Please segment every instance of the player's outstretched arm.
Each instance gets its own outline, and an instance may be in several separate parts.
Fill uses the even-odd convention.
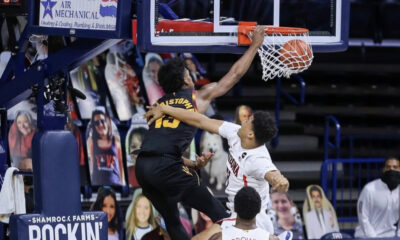
[[[276,171],[271,171],[266,173],[265,176],[265,180],[266,180],[270,183],[273,188],[281,192],[287,192],[289,188],[289,182],[280,172],[275,170]]]
[[[252,39],[252,43],[247,50],[240,59],[236,61],[227,74],[222,77],[218,82],[211,83],[204,86],[204,87],[197,91],[198,98],[197,99],[197,105],[199,109],[199,112],[204,113],[207,108],[209,103],[214,99],[227,93],[240,79],[248,70],[257,52],[257,49],[262,45],[264,38],[264,27],[257,26],[253,34]]]
[[[184,163],[187,167],[189,167],[197,169],[203,168],[210,160],[213,157],[214,153],[208,152],[203,152],[201,156],[198,156],[196,153],[196,161],[193,161],[189,159],[182,156],[182,159]]]
[[[206,116],[199,113],[188,110],[173,107],[166,105],[157,105],[148,107],[149,111],[144,115],[147,120],[149,125],[150,125],[156,120],[163,117],[164,115],[168,115],[172,117],[188,124],[195,127],[200,128],[209,132],[217,134],[219,133],[219,127],[222,125],[223,121],[214,119],[211,119]]]

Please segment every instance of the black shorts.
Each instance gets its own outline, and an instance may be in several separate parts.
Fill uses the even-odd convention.
[[[185,166],[182,160],[169,155],[155,156],[141,153],[137,159],[135,168],[137,180],[144,190],[151,189],[157,189],[157,191],[168,197],[178,201],[192,188],[200,186],[200,179],[196,171]]]
[[[185,240],[190,239],[181,223],[177,206],[177,202],[181,202],[204,213],[214,221],[214,222],[229,216],[225,208],[220,201],[214,198],[204,185],[202,185],[196,171],[185,166],[182,160],[175,157],[165,155],[161,156],[153,156],[141,153],[137,159],[135,170],[137,179],[143,190],[143,194],[149,199],[164,218],[168,231],[172,239],[177,240]]]

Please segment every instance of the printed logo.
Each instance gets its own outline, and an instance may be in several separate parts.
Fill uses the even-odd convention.
[[[183,172],[184,172],[188,175],[193,176],[188,167],[186,166],[182,166],[182,168]]]
[[[43,18],[47,15],[48,15],[53,19],[52,9],[55,5],[58,2],[52,2],[51,0],[47,0],[45,1],[41,1],[42,6],[43,4],[44,10]]]
[[[100,8],[99,12],[102,17],[116,17],[117,13],[117,6],[118,0],[101,0],[102,3],[104,3],[104,5],[102,4],[100,4]]]

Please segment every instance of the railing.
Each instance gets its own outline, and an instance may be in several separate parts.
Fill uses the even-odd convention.
[[[279,145],[279,134],[280,118],[281,100],[281,96],[283,96],[287,99],[292,103],[296,105],[303,105],[305,102],[305,89],[306,85],[304,80],[300,75],[296,74],[291,78],[291,79],[295,79],[299,82],[300,86],[300,95],[298,100],[294,97],[284,89],[283,90],[282,84],[282,80],[279,76],[277,79],[276,93],[275,112],[276,126],[278,130],[276,137],[272,140],[271,144],[274,148],[275,147]]]
[[[363,148],[376,148],[378,147],[393,148],[393,142],[396,141],[398,145],[400,140],[400,136],[399,135],[387,134],[354,134],[356,135],[342,136],[341,141],[343,147],[343,144],[348,147],[348,157],[350,158],[354,157],[355,153],[354,152],[355,146],[362,144]],[[379,144],[378,146],[376,145]]]
[[[381,166],[385,159],[383,158],[354,158],[352,154],[350,158],[341,158],[340,153],[340,148],[342,140],[341,135],[341,128],[339,123],[335,117],[331,115],[326,117],[325,125],[324,146],[324,161],[321,168],[321,185],[327,197],[331,202],[336,211],[339,222],[357,222],[356,207],[354,203],[357,199],[364,185],[374,179],[379,177]],[[331,140],[331,124],[334,125],[333,143]],[[334,150],[333,154],[333,158],[329,158],[331,150]],[[350,146],[353,147],[352,143],[350,140]],[[350,136],[346,136],[348,139]]]
[[[354,203],[357,199],[364,185],[374,179],[378,178],[381,166],[385,159],[383,158],[337,158],[333,159],[326,159],[323,163],[321,170],[321,175],[325,177],[321,179],[324,190],[327,196],[331,201],[333,206],[336,210],[339,222],[357,222],[356,211],[356,207]],[[335,173],[329,170],[340,168],[340,171]],[[339,192],[340,196],[337,196],[337,192]]]

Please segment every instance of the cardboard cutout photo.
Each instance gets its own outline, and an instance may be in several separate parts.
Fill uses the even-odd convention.
[[[163,60],[160,55],[159,55],[155,53],[147,53],[145,57],[145,67],[143,68],[143,72],[142,76],[148,99],[150,105],[153,105],[158,99],[164,95],[164,92],[159,84],[158,79],[158,72],[160,68],[163,64]]]
[[[303,208],[303,215],[307,233],[308,239],[320,239],[324,235],[328,233],[335,232],[339,232],[339,227],[335,210],[329,201],[326,197],[321,187],[317,185],[309,185],[306,189],[307,198],[304,203]]]
[[[82,119],[90,119],[92,112],[99,103],[98,88],[96,80],[96,75],[98,71],[92,60],[71,71],[70,72],[70,77],[73,87],[77,89],[86,95],[86,99],[84,100],[80,99],[76,99],[77,104],[80,115]]]
[[[122,158],[120,135],[116,126],[105,111],[103,107],[97,107],[92,113],[92,118],[88,125],[86,133],[87,139],[88,162],[91,180],[91,184],[95,186],[106,185],[125,185],[125,176]]]
[[[267,213],[270,218],[274,228],[274,235],[279,235],[286,231],[290,230],[293,234],[293,239],[305,239],[303,228],[303,224],[300,212],[295,204],[292,199],[288,192],[280,192],[272,188],[270,192],[271,205],[269,209],[267,209]]]
[[[126,224],[126,233],[127,239],[141,239],[140,236],[143,236],[157,227],[155,218],[159,215],[157,211],[153,205],[148,198],[143,195],[141,188],[137,188],[134,193],[132,200],[126,212],[125,220]]]
[[[116,52],[109,52],[107,55],[107,63],[105,69],[105,77],[108,88],[111,94],[111,97],[114,103],[119,120],[126,121],[130,119],[133,114],[143,109],[143,101],[139,95],[140,89],[139,84],[139,80],[135,72],[132,68],[120,54]]]
[[[11,121],[15,120],[16,117],[19,112],[24,111],[30,114],[36,122],[37,116],[37,107],[36,102],[32,99],[28,99],[23,101],[22,101],[17,104],[11,108],[7,110],[7,119]]]
[[[127,160],[127,164],[129,175],[128,173],[129,179],[129,185],[132,187],[138,187],[139,185],[137,181],[135,171],[135,167],[137,155],[134,151],[140,149],[145,135],[148,130],[148,126],[146,121],[147,120],[143,118],[143,114],[138,113],[132,116],[130,129],[128,131],[127,136],[125,140],[125,145]]]
[[[19,168],[21,164],[26,161],[32,162],[32,140],[34,135],[36,131],[36,121],[33,116],[29,111],[20,110],[16,113],[14,121],[11,126],[9,131],[8,138],[11,162],[11,166]]]
[[[222,137],[216,134],[214,134],[204,131],[200,141],[200,148],[201,152],[211,152],[215,154],[210,160],[206,166],[202,170],[202,179],[207,181],[206,183],[208,187],[210,187],[214,192],[214,190],[218,193],[224,193],[225,189],[226,175],[226,163],[228,159],[228,153],[224,150]]]
[[[206,72],[197,59],[193,54],[189,53],[185,53],[181,55],[185,62],[187,67],[190,71],[191,76],[195,84],[196,89],[198,89],[212,81],[203,75],[207,73]]]

